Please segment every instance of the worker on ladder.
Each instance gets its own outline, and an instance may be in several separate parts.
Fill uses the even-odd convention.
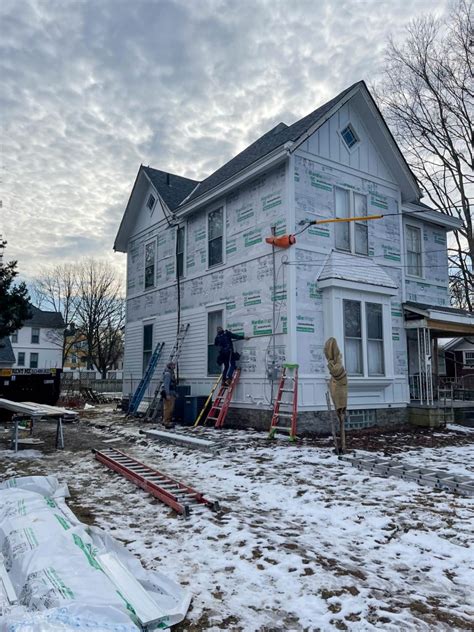
[[[174,370],[176,365],[172,362],[169,362],[166,366],[163,375],[163,381],[161,393],[161,397],[163,402],[163,424],[165,428],[173,428],[173,415],[175,403],[177,396],[177,389],[176,391],[177,384]]]
[[[249,337],[239,334],[235,334],[229,330],[224,330],[222,326],[217,326],[217,335],[215,339],[215,346],[219,347],[219,353],[217,358],[217,362],[219,365],[223,365],[222,378],[222,385],[230,385],[236,366],[236,362],[241,356],[235,352],[233,346],[233,340],[249,340]]]

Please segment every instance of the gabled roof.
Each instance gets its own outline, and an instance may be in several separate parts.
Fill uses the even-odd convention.
[[[381,266],[376,263],[369,257],[363,257],[337,251],[332,251],[325,263],[324,267],[318,277],[319,282],[331,279],[336,279],[393,289],[397,288],[396,284],[389,276]]]
[[[366,85],[362,82],[358,82],[343,91],[335,97],[306,116],[289,126],[282,122],[261,137],[201,182],[185,202],[189,202],[217,187],[225,181],[272,151],[290,141],[295,141],[329,112],[341,99],[358,85]]]
[[[170,210],[174,211],[177,207],[193,190],[200,182],[152,168],[143,166],[142,168],[149,178],[155,188]]]
[[[22,326],[46,328],[50,328],[53,329],[58,328],[65,329],[65,324],[62,315],[58,312],[48,311],[44,311],[30,304],[29,308],[32,317],[25,321]]]
[[[0,366],[12,366],[15,362],[15,356],[11,344],[9,337],[0,338]]]

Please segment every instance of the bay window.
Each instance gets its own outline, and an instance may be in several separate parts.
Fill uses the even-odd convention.
[[[344,332],[344,360],[347,373],[351,376],[385,376],[383,319],[383,304],[353,300],[343,300]]]

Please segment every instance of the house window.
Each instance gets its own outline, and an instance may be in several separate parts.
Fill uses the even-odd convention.
[[[374,303],[366,303],[367,346],[368,376],[380,376],[384,375],[384,355],[383,332],[383,320],[382,305]]]
[[[25,352],[19,352],[18,355],[17,363],[19,367],[24,367],[25,365]]]
[[[464,351],[464,365],[469,366],[474,366],[474,351]]]
[[[217,310],[215,311],[208,312],[208,342],[207,365],[208,375],[219,375],[220,371],[220,367],[217,363],[217,357],[219,353],[219,349],[214,345],[215,338],[217,334],[217,326],[223,326],[223,310]]]
[[[350,300],[344,300],[344,336],[345,342],[344,346],[345,366],[346,370],[349,375],[363,375],[362,343],[362,325],[361,302]]]
[[[344,355],[345,365],[348,375],[359,376],[385,376],[384,347],[383,324],[383,309],[382,304],[349,300],[343,300],[344,328]]]
[[[145,289],[149,288],[154,287],[155,281],[155,263],[156,243],[157,242],[153,241],[145,245],[145,274],[144,283]]]
[[[31,343],[34,344],[39,344],[40,334],[40,328],[34,328],[34,326],[31,330]]]
[[[152,194],[150,194],[147,201],[147,206],[149,210],[153,210],[155,203],[156,199],[155,198]]]
[[[14,332],[11,336],[11,342],[13,343],[17,343],[18,341],[18,332]]]
[[[336,249],[362,255],[368,255],[368,230],[367,221],[363,221],[335,223],[335,243]],[[352,217],[363,217],[367,216],[367,197],[368,196],[335,186],[335,218],[348,219]]]
[[[421,229],[413,226],[406,226],[406,240],[407,262],[407,274],[412,276],[421,277],[422,275],[422,248]]]
[[[208,266],[210,267],[223,263],[223,207],[209,213],[208,218]]]
[[[359,141],[359,139],[354,129],[351,124],[349,124],[343,128],[340,133],[341,136],[348,149],[352,149]]]
[[[142,369],[144,374],[147,368],[151,358],[153,351],[153,324],[149,324],[143,326],[143,365]]]
[[[29,368],[38,368],[39,356],[39,354],[37,353],[30,353],[30,359]]]
[[[184,277],[184,265],[185,243],[185,227],[183,226],[178,228],[177,233],[176,258],[176,265],[178,279]]]

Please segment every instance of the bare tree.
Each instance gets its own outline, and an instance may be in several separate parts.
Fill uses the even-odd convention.
[[[65,331],[55,330],[50,331],[50,338],[52,342],[62,349],[62,365],[63,367],[67,357],[78,340],[79,333],[74,326],[78,316],[78,269],[76,265],[66,264],[56,266],[49,270],[44,269],[34,281],[33,289],[36,302],[40,308],[61,313],[67,328]]]
[[[105,379],[107,370],[113,366],[122,350],[123,329],[125,320],[124,300],[122,296],[122,289],[115,272],[109,264],[90,259],[80,265],[78,271],[78,300],[77,309],[79,330],[87,342],[90,366],[95,366],[100,372]]]
[[[474,168],[474,86],[473,81],[474,53],[473,0],[456,0],[447,20],[436,19],[431,15],[415,20],[409,25],[405,42],[399,45],[392,40],[387,48],[385,77],[382,84],[375,89],[384,114],[412,170],[418,179],[426,196],[434,207],[445,214],[461,219],[464,226],[454,233],[453,243],[449,245],[448,252],[454,301],[472,311],[474,306],[473,294],[474,286],[473,266],[474,262],[473,204]]]

